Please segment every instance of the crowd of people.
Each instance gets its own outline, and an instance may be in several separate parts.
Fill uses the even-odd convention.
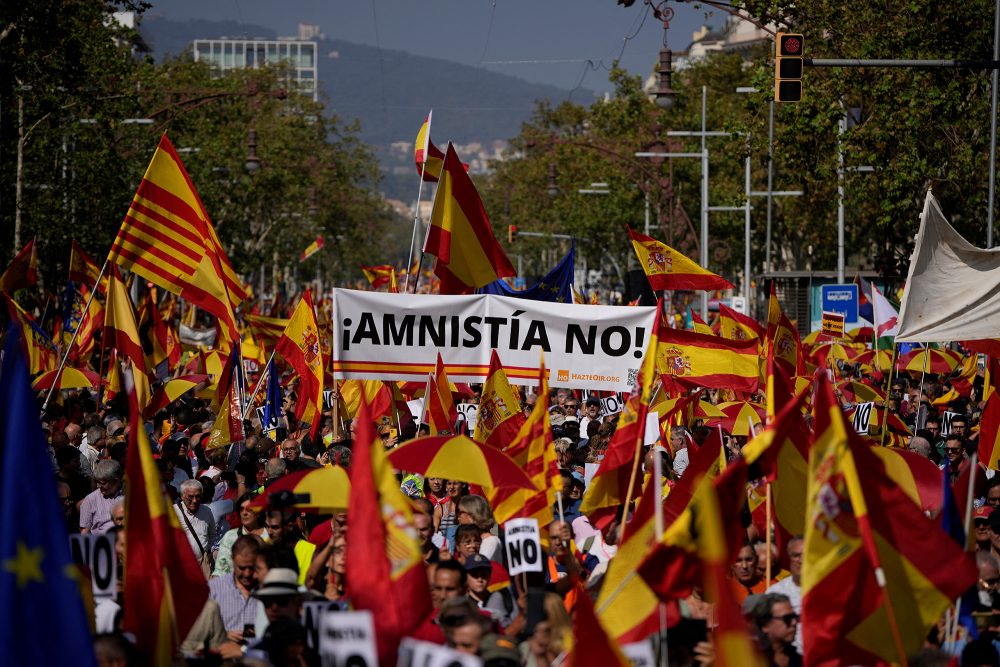
[[[268,488],[287,474],[327,466],[351,467],[351,444],[358,424],[325,417],[319,438],[287,424],[265,433],[256,419],[249,422],[245,441],[208,451],[204,446],[216,417],[203,400],[188,395],[142,423],[130,423],[121,399],[97,406],[93,392],[72,390],[45,414],[44,425],[69,532],[114,535],[121,555],[125,538],[123,470],[129,429],[144,428],[150,437],[163,485],[194,556],[208,579],[210,598],[180,648],[189,659],[240,664],[319,665],[302,616],[304,602],[325,600],[329,612],[352,609],[344,557],[351,532],[350,509],[325,514],[296,508],[293,496],[270,493]],[[574,642],[573,615],[580,595],[596,596],[620,542],[623,525],[619,517],[596,528],[580,510],[589,465],[600,462],[615,432],[618,415],[603,415],[601,400],[584,392],[559,389],[551,391],[549,418],[564,490],[552,524],[543,529],[547,551],[542,577],[531,582],[508,574],[503,536],[485,492],[460,481],[422,477],[399,471],[400,489],[411,499],[434,612],[414,636],[479,656],[488,667],[561,665]],[[801,588],[804,543],[801,534],[768,555],[765,530],[745,511],[744,543],[731,567],[730,583],[761,653],[773,666],[802,665]],[[888,394],[889,409],[911,430],[906,449],[943,468],[947,464],[954,484],[969,465],[977,446],[983,394],[981,373],[969,397],[940,400],[950,389],[947,377],[893,378]],[[1000,492],[1000,478],[979,463],[972,491],[978,582],[975,613],[983,635],[949,640],[942,624],[929,634],[926,648],[911,664],[946,665],[955,653],[963,667],[998,664],[991,631],[1000,626]],[[713,664],[713,604],[697,590],[680,604],[683,622],[654,638],[659,654],[671,664]],[[690,455],[712,430],[698,420],[665,429],[664,439],[647,447],[642,473],[648,481],[658,455],[665,494],[684,475]],[[102,664],[136,664],[132,648],[120,629],[120,599],[105,599],[96,604],[96,650]],[[373,425],[380,443],[389,449],[425,433],[427,426],[408,421]],[[840,362],[835,370],[876,385],[878,376]],[[749,436],[726,436],[726,458],[736,459]],[[522,409],[529,414],[538,398],[530,390],[523,393]],[[851,395],[835,392],[845,411],[853,407]],[[725,398],[725,390],[711,392],[711,401]],[[473,395],[462,400],[477,402],[479,387],[473,386]],[[948,429],[941,422],[947,408]]]

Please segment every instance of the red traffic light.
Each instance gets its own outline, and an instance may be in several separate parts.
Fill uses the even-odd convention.
[[[802,34],[779,33],[778,38],[778,56],[785,56],[802,57],[804,48],[804,39]]]
[[[508,225],[508,242],[512,243],[516,240],[518,232],[518,227],[515,225]]]

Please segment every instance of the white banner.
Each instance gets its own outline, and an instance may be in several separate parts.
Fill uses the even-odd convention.
[[[543,353],[551,386],[609,391],[629,391],[636,379],[655,318],[655,308],[563,304],[489,295],[453,296],[398,294],[334,289],[334,372],[337,379],[397,380],[420,381],[431,371],[440,352],[450,379],[456,382],[482,382],[488,372],[491,349],[496,349],[509,380],[516,384],[534,384]]]
[[[349,612],[329,612],[321,614],[318,653],[324,667],[376,667],[378,663],[373,617],[369,610]]]
[[[406,637],[400,642],[397,667],[482,667],[482,661],[476,656],[462,653],[448,647],[421,640]]]
[[[89,570],[92,583],[92,590],[95,598],[114,598],[117,594],[117,573],[118,563],[115,551],[115,545],[111,536],[106,534],[75,534],[70,536],[70,543],[71,555],[75,563],[84,566]]]

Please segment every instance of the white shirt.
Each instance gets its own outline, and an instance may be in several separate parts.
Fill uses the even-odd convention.
[[[179,503],[172,506],[177,514],[180,525],[183,531],[188,538],[191,548],[196,557],[200,559],[202,555],[202,551],[199,547],[195,538],[191,533],[188,526],[189,521],[203,548],[210,551],[214,545],[216,534],[216,526],[213,514],[207,506],[201,505],[192,516],[183,505]],[[184,521],[186,516],[188,521]]]
[[[673,468],[678,477],[682,476],[689,464],[689,455],[688,448],[685,447],[677,452],[674,458],[673,464]]]
[[[782,594],[788,597],[791,605],[796,614],[801,614],[802,598],[801,586],[795,583],[792,576],[788,576],[771,585],[765,592]],[[801,655],[802,652],[801,621],[796,630],[796,636],[793,643]]]
[[[80,462],[81,471],[87,478],[93,478],[93,465],[98,460],[100,451],[83,442],[79,447],[81,453]]]

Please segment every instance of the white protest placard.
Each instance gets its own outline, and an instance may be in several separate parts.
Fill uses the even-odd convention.
[[[323,392],[323,407],[324,411],[333,409],[334,400],[333,395],[334,391],[326,388]]]
[[[960,413],[948,411],[943,411],[941,417],[941,424],[940,435],[945,436],[950,435],[952,431],[952,422],[955,417],[961,416]]]
[[[874,402],[857,403],[853,418],[853,425],[856,432],[860,435],[869,435],[871,416],[875,405]]]
[[[397,667],[482,667],[482,661],[476,656],[458,652],[448,647],[407,637],[400,644]]]
[[[495,349],[510,381],[519,384],[535,384],[541,355],[550,371],[549,386],[608,391],[628,391],[640,367],[655,319],[655,308],[563,304],[489,295],[460,296],[387,293],[333,289],[334,335],[333,364],[335,379],[422,381],[434,368],[438,354],[447,359],[446,370],[452,381],[482,383],[489,369],[491,352]]]
[[[95,598],[110,598],[117,595],[117,571],[118,565],[114,541],[109,534],[70,535],[70,542],[71,554],[74,562],[87,568],[91,576],[93,594]]]
[[[613,395],[606,397],[600,399],[602,412],[602,416],[618,414],[622,411],[624,403],[623,397],[619,394],[613,394]]]
[[[323,667],[377,667],[378,661],[373,618],[370,611],[356,611],[326,612],[321,615],[319,638],[319,654]]]
[[[537,519],[531,518],[519,518],[509,520],[504,524],[506,545],[508,560],[508,571],[512,577],[523,572],[539,572],[543,571],[542,555],[539,528]]]
[[[659,421],[659,416],[658,412],[649,412],[647,416],[645,427],[643,445],[650,445],[659,442],[661,435]]]
[[[314,650],[318,651],[320,644],[320,630],[322,619],[326,610],[330,605],[329,601],[312,601],[303,603],[302,616],[302,624],[306,631],[306,640],[307,646]]]
[[[650,641],[639,642],[621,645],[621,650],[624,656],[629,659],[634,667],[655,667],[656,663],[653,647]]]
[[[470,437],[475,430],[478,414],[478,405],[469,403],[462,403],[455,405],[459,415],[458,420],[460,422],[465,421],[467,432]]]
[[[584,480],[585,486],[588,488],[599,467],[601,465],[598,463],[585,463]]]

